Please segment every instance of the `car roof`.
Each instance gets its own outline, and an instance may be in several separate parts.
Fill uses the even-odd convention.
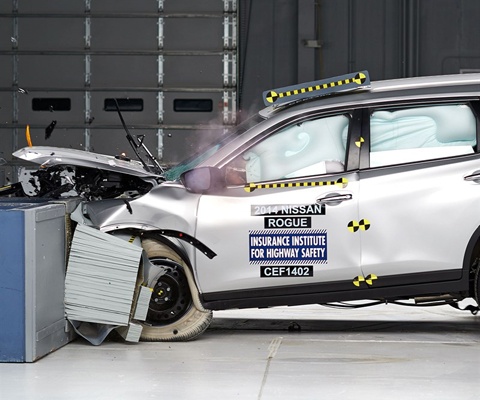
[[[424,97],[430,95],[434,98],[439,96],[443,97],[454,94],[463,95],[480,95],[480,73],[473,73],[469,74],[441,75],[393,79],[389,80],[372,81],[368,87],[346,92],[341,92],[324,96],[312,96],[312,98],[295,101],[278,106],[269,106],[259,112],[265,118],[269,118],[280,111],[284,111],[290,109],[294,110],[313,107],[326,107],[350,103],[358,105],[364,102],[370,102],[374,100],[389,99],[393,99],[398,98],[399,100],[407,98]]]
[[[476,85],[480,84],[480,73],[474,73],[470,74],[443,75],[405,78],[379,81],[373,81],[371,84],[371,91],[374,92],[391,91],[416,89],[421,90],[425,88],[441,87],[442,88],[463,86],[464,85]]]

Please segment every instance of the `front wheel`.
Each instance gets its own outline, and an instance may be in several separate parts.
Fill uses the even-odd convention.
[[[146,321],[142,323],[143,328],[140,340],[149,341],[186,341],[194,339],[204,332],[208,327],[212,319],[212,312],[203,308],[200,303],[197,288],[190,270],[180,256],[173,250],[167,246],[155,240],[147,238],[142,241],[142,246],[152,264],[161,266],[163,271],[158,276],[148,277],[149,285],[152,290]]]

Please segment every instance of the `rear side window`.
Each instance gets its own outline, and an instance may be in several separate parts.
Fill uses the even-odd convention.
[[[453,104],[445,105],[438,105],[400,109],[384,109],[373,111],[370,120],[370,166],[374,167],[463,155],[473,153],[476,145],[476,119],[470,107],[466,104]]]

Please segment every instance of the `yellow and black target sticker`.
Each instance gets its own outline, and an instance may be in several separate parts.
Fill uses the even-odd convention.
[[[371,286],[375,283],[373,282],[379,278],[374,274],[370,274],[365,277],[365,281],[368,286]]]
[[[274,183],[262,184],[250,183],[244,187],[245,191],[250,193],[257,189],[266,189],[289,188],[307,187],[324,186],[331,186],[336,185],[343,188],[347,187],[348,183],[348,178],[339,178],[338,180],[334,181],[299,182],[283,183]]]
[[[360,287],[361,283],[365,281],[365,278],[362,276],[358,276],[353,279],[353,283],[356,287]]]
[[[370,79],[367,71],[362,71],[322,80],[309,82],[301,84],[274,89],[263,92],[264,103],[268,106],[273,104],[278,105],[305,98],[321,96],[337,92],[351,90],[368,87],[370,84]]]
[[[370,228],[370,224],[369,220],[365,219],[363,219],[359,221],[352,220],[354,221],[350,221],[347,226],[349,231],[353,233],[357,232],[359,229],[362,230],[366,231],[367,230]]]
[[[367,286],[372,286],[374,283],[378,278],[375,274],[370,274],[365,277],[363,276],[358,276],[353,279],[353,285],[357,286],[355,287],[360,287],[363,282],[365,282]]]
[[[360,137],[356,142],[355,140],[355,145],[360,148],[361,148],[361,147],[364,142],[364,138],[362,137]]]

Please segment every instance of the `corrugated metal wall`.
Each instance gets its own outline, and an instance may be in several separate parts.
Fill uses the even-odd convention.
[[[224,126],[234,124],[262,106],[261,93],[266,89],[367,69],[373,79],[480,71],[480,26],[477,22],[480,12],[480,0],[120,0],[51,0],[47,2],[32,0],[5,0],[0,3],[0,156],[8,165],[0,166],[0,185],[9,177],[14,180],[16,161],[11,159],[12,150],[26,145],[24,134],[25,125],[30,123],[34,144],[80,148],[113,155],[129,150],[116,113],[105,109],[105,100],[115,98],[129,99],[128,106],[138,111],[125,111],[125,118],[133,133],[146,134],[145,142],[164,163],[174,163],[223,132]],[[45,129],[53,120],[58,122],[49,140],[45,140]],[[52,110],[46,99],[58,99]]]
[[[240,109],[261,108],[261,92],[269,88],[290,85],[299,82],[339,75],[358,70],[368,69],[373,80],[413,76],[458,73],[480,70],[480,23],[480,1],[476,0],[243,0],[240,4],[239,20],[240,24]]]
[[[35,0],[6,0],[0,3],[0,155],[9,165],[1,169],[4,175],[11,176],[17,163],[11,156],[12,151],[27,145],[24,133],[26,125],[30,125],[33,144],[83,149],[112,155],[131,152],[117,114],[111,103],[112,99],[120,99],[125,119],[133,134],[145,134],[145,143],[160,160],[167,164],[176,162],[223,133],[225,127],[236,123],[237,97],[237,4],[236,0],[103,0],[81,0],[40,2]],[[57,125],[48,139],[46,129],[52,122]]]

